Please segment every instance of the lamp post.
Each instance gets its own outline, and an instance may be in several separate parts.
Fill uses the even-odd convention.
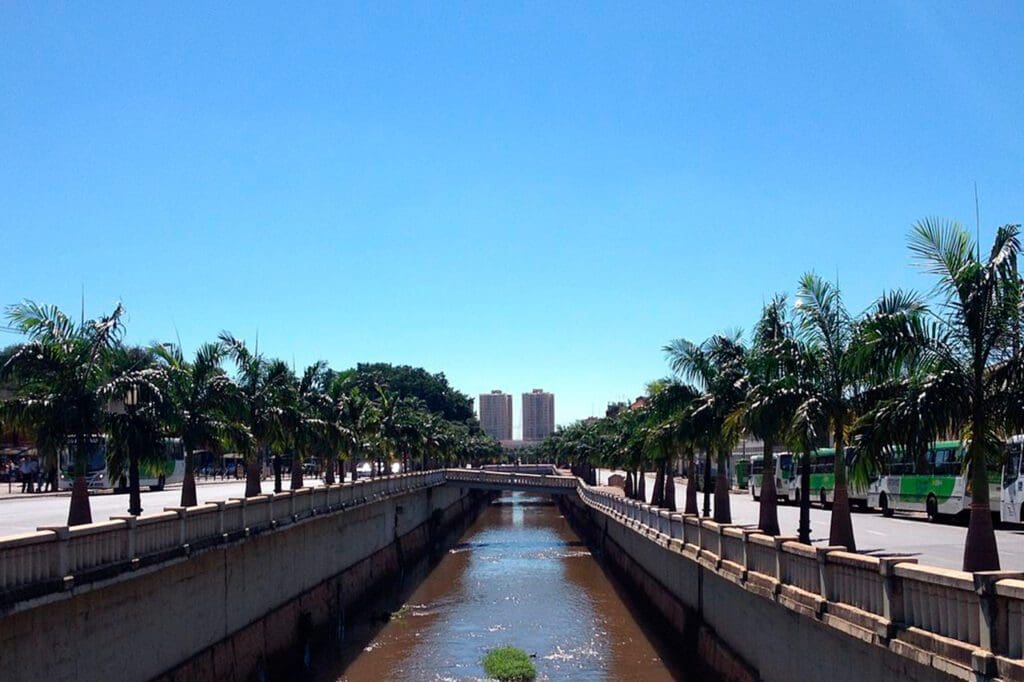
[[[134,428],[133,419],[135,415],[135,409],[139,402],[139,396],[137,387],[133,386],[128,389],[124,402],[129,425],[127,443],[129,466],[129,506],[128,513],[136,517],[142,513],[139,479],[139,467],[138,454],[133,446],[132,439]]]

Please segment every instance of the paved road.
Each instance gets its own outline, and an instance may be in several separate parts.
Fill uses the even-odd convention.
[[[0,501],[0,536],[33,531],[39,526],[62,525],[66,523],[70,496],[69,492],[55,495],[46,494],[6,497]],[[127,514],[128,494],[101,493],[90,495],[93,521],[101,521],[115,515]],[[204,482],[197,486],[197,498],[200,503],[244,496],[245,480],[232,480],[223,482]],[[180,486],[175,486],[159,492],[146,491],[142,493],[143,514],[160,512],[166,507],[177,506],[180,502]],[[264,480],[262,490],[266,493],[273,491],[273,480]],[[306,486],[322,485],[320,480],[306,478]],[[284,486],[290,482],[285,479]]]
[[[962,556],[966,532],[966,526],[941,523],[931,523],[921,514],[899,514],[892,518],[885,518],[878,512],[855,512],[853,518],[854,529],[859,551],[875,554],[902,555],[917,559],[921,563],[959,570],[962,566]],[[1003,570],[1024,570],[1024,526],[1007,526],[996,531]],[[747,493],[733,493],[730,498],[733,523],[756,526],[758,518],[759,504]],[[828,510],[811,505],[811,523],[812,543],[827,544],[830,514]],[[799,520],[799,507],[779,504],[780,529],[786,534],[796,534]],[[677,504],[681,506],[685,498],[685,483],[676,481]],[[601,469],[599,482],[606,483],[610,472]],[[653,488],[654,474],[648,476],[648,495]],[[703,504],[699,493],[698,504]]]

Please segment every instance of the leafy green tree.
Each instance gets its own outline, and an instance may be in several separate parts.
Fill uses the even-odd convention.
[[[701,388],[704,392],[690,404],[690,417],[699,428],[706,452],[717,455],[718,474],[716,478],[714,520],[721,523],[731,523],[728,477],[728,458],[736,439],[736,431],[727,428],[726,419],[745,398],[746,356],[747,352],[737,335],[715,335],[699,346],[685,339],[677,339],[664,347],[674,372]]]
[[[854,322],[847,310],[837,287],[813,273],[807,273],[801,278],[797,294],[796,306],[798,335],[808,348],[809,356],[814,358],[816,366],[814,387],[808,397],[828,420],[836,453],[834,467],[835,481],[829,540],[830,544],[844,546],[853,552],[856,548],[848,491],[847,467],[844,454],[847,441],[847,432],[856,418],[856,392],[861,379],[857,374],[856,351],[857,335]]]
[[[289,399],[293,376],[287,365],[280,361],[266,359],[263,355],[248,348],[244,341],[237,339],[228,332],[222,332],[219,338],[228,357],[232,359],[236,367],[237,398],[234,402],[235,413],[231,416],[245,426],[248,436],[239,445],[244,457],[246,473],[246,497],[261,495],[262,464],[269,454],[273,445],[280,445],[284,439],[282,433],[282,416]],[[275,453],[275,488],[280,488],[280,472],[279,457]]]
[[[774,447],[785,440],[793,416],[803,396],[798,386],[801,356],[797,341],[786,315],[787,304],[784,296],[777,296],[764,306],[761,317],[755,329],[752,346],[747,356],[747,380],[745,384],[746,393],[728,421],[762,441],[763,475],[758,528],[767,534],[776,535],[780,533],[777,508],[778,501],[775,470]]]
[[[354,368],[338,374],[347,391],[357,387],[365,396],[376,396],[378,387],[399,398],[415,398],[422,401],[427,411],[440,414],[447,420],[467,423],[475,422],[472,399],[451,387],[443,373],[432,374],[421,368],[404,365],[397,366],[386,363],[360,363]]]
[[[91,513],[85,476],[87,467],[86,438],[99,433],[107,403],[106,386],[110,379],[109,359],[123,332],[122,318],[124,311],[119,303],[109,315],[93,320],[82,320],[77,324],[57,307],[26,301],[7,308],[7,318],[11,326],[27,336],[28,340],[11,355],[0,371],[0,380],[15,380],[14,394],[5,402],[5,413],[15,422],[29,426],[48,448],[60,439],[66,443],[69,436],[75,439],[75,474],[67,525],[91,523]]]
[[[244,440],[239,427],[227,418],[235,409],[232,403],[237,397],[237,387],[221,368],[225,350],[220,343],[207,343],[198,348],[192,361],[186,360],[179,345],[171,344],[160,344],[153,346],[152,350],[164,374],[164,406],[163,417],[169,432],[181,438],[185,459],[185,470],[180,502],[181,506],[193,506],[197,504],[195,473],[195,451],[202,447],[210,447],[221,439]]]
[[[868,320],[864,332],[872,357],[879,362],[911,363],[911,358],[917,371],[906,372],[901,390],[865,417],[869,438],[896,441],[913,433],[933,441],[952,429],[968,441],[967,458],[971,507],[962,568],[967,571],[999,570],[1000,562],[990,509],[988,468],[1002,461],[1002,438],[1008,430],[1021,428],[1021,388],[1024,371],[1019,345],[1020,333],[1021,282],[1017,265],[1020,249],[1018,225],[999,227],[991,249],[984,259],[972,237],[959,223],[927,219],[914,224],[909,241],[910,251],[928,272],[939,277],[934,293],[940,303],[937,311],[926,313],[922,304],[906,305],[898,318]]]

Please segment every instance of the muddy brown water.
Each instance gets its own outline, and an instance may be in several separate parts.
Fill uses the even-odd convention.
[[[324,656],[315,657],[314,679],[359,682],[385,680],[486,680],[481,661],[490,648],[512,644],[532,654],[539,680],[596,680],[651,682],[684,679],[678,639],[673,637],[603,569],[548,498],[508,493],[487,507],[439,563],[422,566],[403,581],[412,587],[381,596],[348,619],[343,640]]]

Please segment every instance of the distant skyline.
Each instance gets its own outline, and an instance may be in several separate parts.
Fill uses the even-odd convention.
[[[10,3],[0,4],[0,159],[0,231],[5,257],[0,268],[0,305],[30,298],[78,314],[83,289],[87,317],[102,314],[120,300],[126,306],[129,343],[182,340],[187,352],[226,329],[300,368],[322,358],[338,369],[375,361],[422,366],[473,398],[498,386],[516,396],[540,385],[556,394],[558,424],[603,413],[608,402],[635,398],[649,381],[669,374],[661,347],[675,337],[702,339],[728,329],[751,330],[763,301],[780,291],[791,294],[807,269],[839,280],[850,310],[860,312],[888,287],[927,290],[933,281],[910,266],[905,237],[912,222],[935,214],[975,226],[974,185],[979,187],[983,248],[1000,224],[1024,221],[1024,62],[1012,53],[1024,38],[1024,5],[1016,3],[866,2],[853,5],[676,3],[405,5],[247,3],[243,5]]]

